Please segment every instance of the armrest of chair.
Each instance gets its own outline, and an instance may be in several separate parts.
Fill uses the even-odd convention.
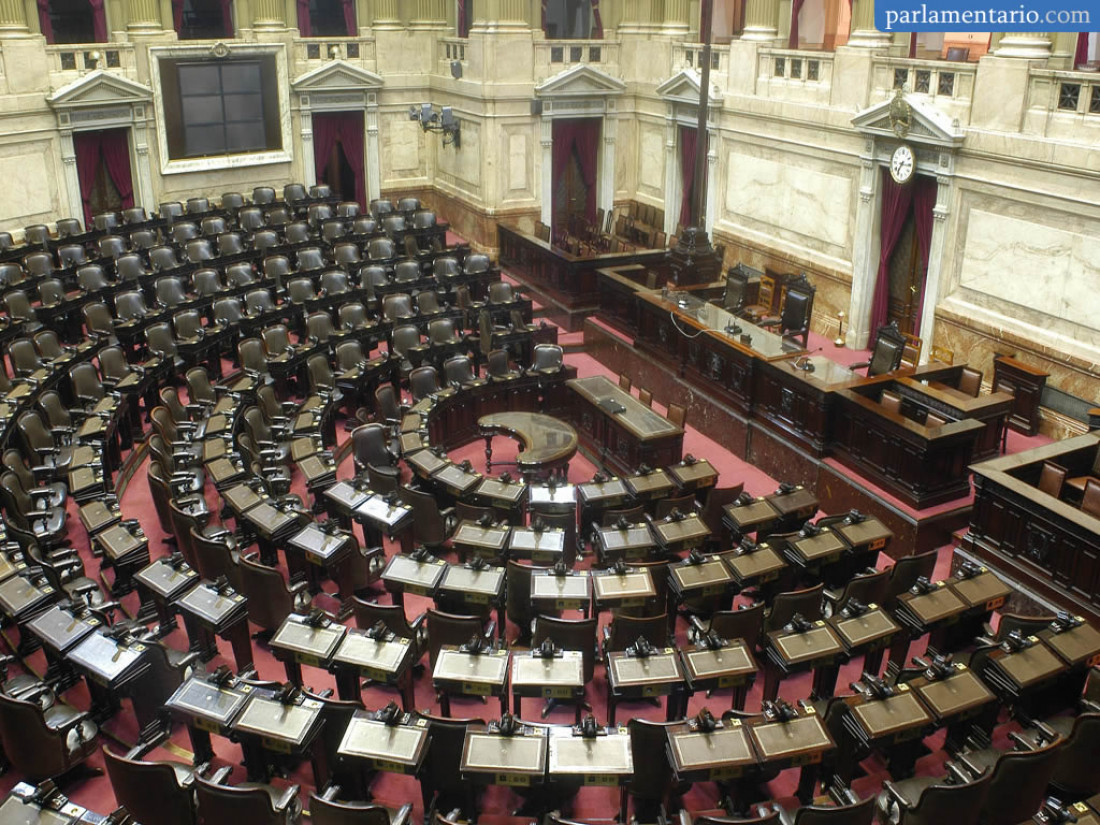
[[[209,780],[212,784],[221,785],[226,783],[233,770],[232,766],[224,766],[216,771]]]
[[[496,630],[496,619],[491,619],[481,635],[487,642],[491,643]]]
[[[979,771],[973,776],[952,760],[949,760],[944,764],[948,771],[948,775],[947,779],[952,780],[957,783],[966,784],[981,775],[984,771]]]
[[[75,727],[79,732],[79,725],[90,718],[90,713],[87,711],[82,711],[57,726],[49,726],[50,730],[62,736],[66,736],[71,729]]]
[[[896,802],[899,806],[903,806],[907,808],[910,806],[910,802],[891,780],[884,780],[882,787],[892,801]]]
[[[870,366],[870,360],[865,362],[861,362],[855,363],[849,365],[849,370],[853,371],[858,369],[865,368]]]
[[[288,808],[298,796],[300,788],[296,783],[287,787],[279,797],[279,798],[272,801],[277,812],[282,812],[288,809]]]
[[[288,591],[295,596],[307,589],[310,583],[307,579],[303,579],[288,586]]]
[[[692,825],[692,817],[689,811],[685,809],[681,809],[679,813],[679,821],[680,825]]]
[[[391,821],[390,825],[407,825],[411,814],[412,807],[412,803],[404,803],[396,813]]]

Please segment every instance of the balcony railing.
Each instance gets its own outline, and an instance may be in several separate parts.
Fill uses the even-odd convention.
[[[760,49],[758,53],[757,94],[767,97],[802,102],[829,103],[833,78],[834,55],[830,52],[783,49]]]
[[[294,41],[292,51],[294,64],[293,73],[297,75],[317,68],[322,64],[337,58],[373,70],[375,61],[374,40],[357,37],[333,37],[321,37],[299,38]]]
[[[113,42],[107,43],[48,45],[46,49],[51,75],[58,86],[72,82],[91,71],[98,69],[116,73],[131,79],[137,79],[136,59],[133,45],[128,43]]]
[[[608,74],[618,76],[620,42],[605,40],[539,40],[534,43],[534,62],[535,82],[538,83],[575,65],[586,64],[596,67]]]

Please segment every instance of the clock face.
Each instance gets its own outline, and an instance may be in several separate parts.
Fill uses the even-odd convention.
[[[907,145],[901,145],[895,151],[892,156],[890,164],[890,173],[895,182],[902,184],[907,183],[912,177],[915,171],[915,157],[912,149]]]

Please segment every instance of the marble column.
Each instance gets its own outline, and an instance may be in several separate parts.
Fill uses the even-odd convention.
[[[928,255],[920,329],[918,333],[924,343],[920,358],[921,365],[928,362],[934,335],[935,311],[940,299],[943,267],[943,258],[946,242],[949,207],[953,193],[954,177],[938,174],[936,200],[933,209],[933,223]]]
[[[382,177],[377,94],[371,92],[366,113],[366,161],[367,195],[368,201],[377,199],[381,197],[381,183]]]
[[[668,236],[675,235],[680,216],[680,193],[682,185],[680,170],[680,156],[678,142],[678,125],[675,119],[673,110],[670,105],[666,117],[666,141],[664,202],[665,222],[664,230]]]
[[[778,35],[778,0],[746,0],[745,11],[745,25],[741,39],[748,41],[774,41]]]
[[[867,155],[862,158],[860,184],[853,249],[851,297],[849,311],[849,326],[846,336],[847,345],[854,350],[867,348],[871,332],[870,328],[871,314],[881,245],[878,231],[879,225],[878,214],[880,210],[879,192],[880,168],[870,156],[874,145],[868,140]]]
[[[26,8],[22,0],[0,0],[0,37],[12,37],[25,36],[29,34],[29,29],[26,14]]]
[[[994,52],[995,57],[1008,57],[1034,59],[1042,59],[1049,58],[1052,53],[1052,42],[1050,33],[1025,33],[1013,32],[1002,34]]]
[[[398,29],[402,28],[401,18],[399,8],[398,0],[374,0],[373,28],[378,29]]]
[[[691,28],[689,20],[689,0],[665,0],[664,6],[663,29],[666,33],[678,34],[687,32]]]
[[[712,240],[717,208],[718,162],[718,149],[720,138],[717,132],[708,127],[708,148],[706,170],[707,190],[706,194],[705,229]]]
[[[879,31],[875,28],[874,9],[874,0],[853,0],[853,5],[851,27],[851,33],[847,46],[872,49],[887,48],[892,44],[892,34]]]
[[[617,133],[617,116],[612,113],[604,115],[602,126],[602,146],[603,150],[600,165],[599,183],[597,195],[597,206],[603,209],[605,214],[610,214],[614,207],[615,184],[615,156]]]
[[[279,30],[287,28],[286,7],[284,0],[251,0],[253,30]]]
[[[446,10],[444,0],[416,0],[410,27],[416,29],[441,28],[446,26]]]
[[[128,16],[127,27],[130,32],[142,32],[159,31],[163,29],[163,24],[160,14],[160,5],[159,0],[129,0],[126,6]]]
[[[553,217],[552,206],[553,182],[552,156],[553,134],[553,119],[542,115],[540,127],[541,167],[540,201],[541,205],[541,221],[547,226],[551,226]]]

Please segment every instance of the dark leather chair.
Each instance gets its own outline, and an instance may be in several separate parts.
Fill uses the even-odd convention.
[[[982,372],[965,365],[961,371],[958,381],[957,388],[959,391],[972,397],[977,397],[980,393],[983,376]]]
[[[823,597],[824,585],[820,584],[816,586],[794,591],[785,592],[777,594],[773,600],[770,612],[765,616],[763,629],[765,634],[780,629],[790,621],[796,613],[801,614],[804,619],[811,621],[823,618]]]
[[[896,415],[901,415],[901,398],[898,394],[888,390],[884,390],[881,394],[880,402],[882,407],[887,411]]]
[[[988,795],[981,812],[980,825],[1014,825],[1039,810],[1046,796],[1047,787],[1059,762],[1060,753],[1066,744],[1064,739],[1034,750],[1020,750],[1001,753],[991,764],[980,761],[972,762],[965,753],[959,755],[956,760],[975,777],[992,768],[992,775]]]
[[[475,636],[480,636],[485,632],[484,620],[477,616],[453,614],[430,608],[426,612],[426,629],[428,641],[429,668],[433,670],[440,649],[445,645],[462,645]]]
[[[660,648],[667,646],[670,641],[668,616],[663,613],[655,616],[639,617],[620,614],[615,616],[604,631],[603,646],[603,653],[605,657],[611,652],[623,651],[636,642],[639,637],[644,637],[652,646]]]
[[[440,508],[439,503],[432,494],[405,486],[400,489],[401,498],[413,511],[413,541],[431,550],[439,549],[449,538],[455,527],[453,508]]]
[[[764,602],[759,602],[751,606],[727,611],[717,611],[712,615],[709,630],[723,638],[731,640],[738,639],[743,640],[750,650],[756,650],[760,648],[761,637],[763,632],[763,623],[766,606]]]
[[[839,612],[850,601],[854,599],[865,605],[872,604],[882,604],[885,598],[891,572],[887,569],[881,570],[870,569],[856,575],[847,582],[842,590],[824,590],[825,606],[830,615]]]
[[[357,427],[352,433],[352,451],[356,473],[362,473],[369,464],[380,470],[387,470],[396,478],[400,479],[400,471],[397,465],[397,452],[392,448],[387,430],[382,424],[374,423]]]
[[[421,786],[425,810],[450,811],[455,808],[465,809],[470,798],[470,785],[464,779],[460,769],[466,734],[469,727],[485,725],[484,720],[475,718],[450,718],[425,714],[421,714],[428,722],[431,736],[421,776]]]
[[[406,803],[396,810],[372,803],[360,802],[345,802],[336,800],[338,787],[327,790],[323,796],[311,793],[309,809],[311,825],[407,825],[413,807],[411,803]]]
[[[18,699],[0,692],[0,739],[9,762],[25,779],[35,782],[63,775],[82,763],[94,752],[98,738],[98,728],[87,714],[59,701],[45,711],[37,702]]]
[[[183,763],[168,761],[147,761],[116,754],[104,745],[102,749],[105,766],[117,803],[125,808],[136,822],[163,825],[197,825],[197,812],[193,790],[195,767]]]
[[[302,810],[298,784],[282,788],[260,783],[246,783],[236,786],[223,784],[231,768],[226,767],[217,772],[211,780],[199,777],[195,780],[200,825],[224,825],[229,822],[244,825],[292,825],[299,822]]]
[[[1051,461],[1043,461],[1037,486],[1039,491],[1056,498],[1060,498],[1065,481],[1068,476],[1068,469]]]
[[[988,772],[973,780],[949,762],[949,769],[953,770],[952,776],[939,779],[932,777],[916,777],[899,782],[885,781],[883,791],[878,798],[879,820],[900,825],[942,825],[946,822],[974,824],[978,823],[991,786],[992,774]],[[947,784],[948,778],[953,778],[956,784]]]
[[[633,717],[627,725],[630,737],[632,753],[645,755],[634,763],[634,771],[627,786],[633,807],[633,819],[639,823],[658,821],[658,815],[669,807],[668,802],[673,789],[673,773],[668,754],[668,738],[669,728],[682,722],[655,722]]]
[[[407,618],[403,606],[394,604],[380,604],[374,601],[368,601],[355,596],[352,600],[353,613],[357,628],[368,629],[381,621],[389,631],[401,638],[410,639],[414,647],[414,661],[418,663],[427,647],[426,614],[421,614],[410,622]]]
[[[20,451],[14,449],[4,450],[2,462],[6,470],[12,472],[16,477],[21,487],[32,500],[33,504],[33,511],[46,511],[52,508],[59,508],[63,509],[68,498],[67,485],[62,482],[57,482],[39,485],[36,480],[32,471],[26,464]]]
[[[896,606],[898,597],[907,591],[916,583],[917,579],[923,577],[931,579],[938,558],[936,550],[930,550],[923,553],[915,554],[898,559],[890,569],[890,576],[883,602],[883,606],[892,611]]]
[[[872,349],[870,361],[855,363],[850,366],[851,371],[867,367],[867,376],[870,377],[894,371],[900,367],[906,344],[905,338],[898,327],[895,320],[881,327],[876,334]]]
[[[292,612],[307,613],[312,602],[308,592],[308,580],[288,586],[280,570],[257,562],[245,557],[240,560],[239,569],[242,592],[246,596],[249,621],[259,626],[266,633],[274,633]]]
[[[593,678],[596,658],[598,618],[594,617],[578,619],[568,619],[542,615],[535,618],[532,640],[532,645],[537,646],[547,639],[552,640],[555,645],[563,650],[581,651],[584,682],[588,684]]]
[[[798,340],[803,348],[807,347],[809,330],[816,288],[810,284],[803,272],[798,278],[788,283],[782,311],[777,320],[768,319],[762,322],[762,326],[778,326],[781,335]]]
[[[213,581],[224,575],[236,591],[242,592],[241,578],[239,572],[240,555],[238,549],[236,536],[221,525],[209,525],[205,527],[195,524],[189,527],[191,545],[196,569],[204,580]]]
[[[1086,482],[1080,509],[1085,513],[1095,517],[1100,518],[1100,482],[1095,479],[1089,478]]]

